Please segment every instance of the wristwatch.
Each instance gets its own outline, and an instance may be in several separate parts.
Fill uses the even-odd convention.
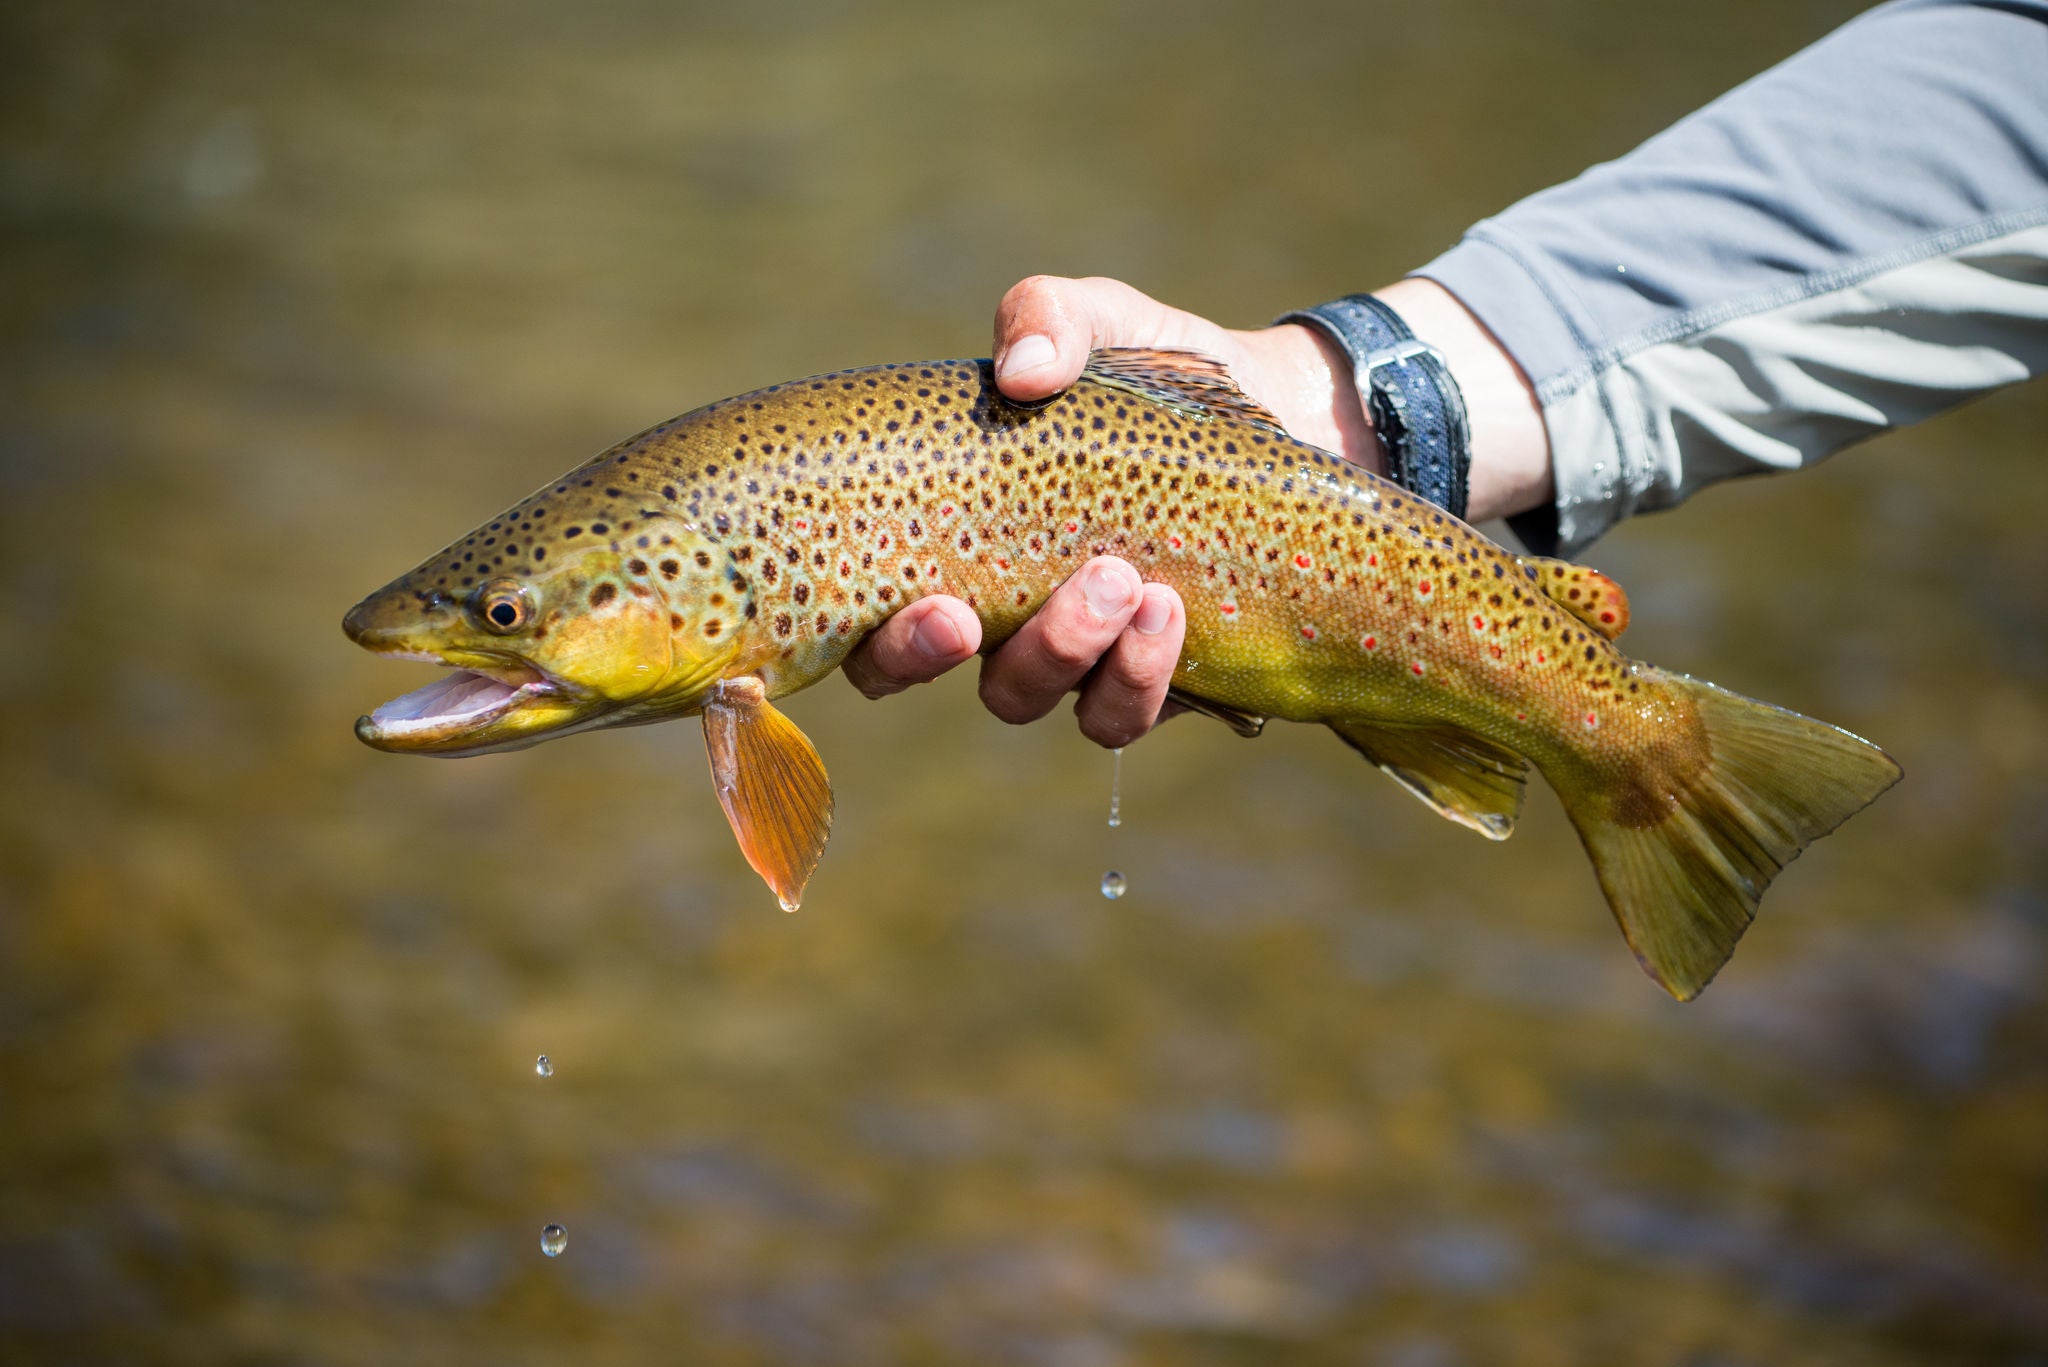
[[[1337,344],[1351,358],[1354,383],[1386,455],[1387,478],[1458,517],[1465,515],[1471,452],[1470,433],[1463,397],[1440,350],[1416,337],[1395,309],[1370,294],[1357,294],[1282,315],[1275,323],[1300,323],[1314,328]]]

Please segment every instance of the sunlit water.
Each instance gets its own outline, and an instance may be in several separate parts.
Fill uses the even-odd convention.
[[[798,917],[782,917],[731,842],[693,721],[442,763],[371,753],[349,735],[352,718],[429,674],[354,650],[337,625],[355,599],[586,455],[703,400],[849,363],[985,352],[994,300],[1027,271],[1107,272],[1240,326],[1398,274],[1511,200],[1611,155],[1817,34],[1849,6],[1339,6],[390,6],[59,5],[27,0],[1,17],[0,559],[8,640],[0,675],[0,1357],[25,1361],[1184,1364],[2016,1364],[2048,1345],[2048,545],[2048,396],[2009,394],[1789,479],[1747,481],[1618,529],[1592,555],[1633,597],[1632,652],[1870,735],[1902,760],[1906,782],[1786,871],[1728,971],[1691,1007],[1666,1002],[1633,966],[1570,829],[1539,784],[1515,839],[1495,846],[1433,817],[1325,732],[1275,723],[1255,742],[1193,715],[1149,735],[1118,785],[1139,817],[1101,839],[1103,758],[1066,715],[1011,729],[980,711],[973,671],[873,704],[835,679],[786,703],[833,771],[834,839]],[[578,1259],[532,1259],[534,1204],[578,1222]],[[540,1091],[502,1061],[539,1037],[574,1061]],[[1107,916],[1086,875],[1114,863],[1143,893]]]

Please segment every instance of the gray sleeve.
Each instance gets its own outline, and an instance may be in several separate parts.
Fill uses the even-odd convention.
[[[2048,0],[1904,0],[1875,9],[1640,146],[1472,227],[1457,246],[1418,272],[1450,289],[1494,332],[1531,378],[1544,411],[1556,477],[1555,550],[1572,553],[1628,514],[1671,506],[1704,484],[1739,474],[1801,467],[1858,440],[2048,369]],[[1549,509],[1513,521],[1525,540],[1540,544],[1553,535]]]

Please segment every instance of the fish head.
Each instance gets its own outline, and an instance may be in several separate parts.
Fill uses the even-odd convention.
[[[437,663],[452,671],[431,684],[388,702],[357,721],[356,735],[367,744],[386,751],[456,756],[524,748],[569,733],[692,714],[739,650],[751,601],[745,577],[724,548],[682,519],[655,511],[616,527],[554,519],[555,531],[540,531],[522,505],[359,602],[344,618],[344,632],[378,655]]]

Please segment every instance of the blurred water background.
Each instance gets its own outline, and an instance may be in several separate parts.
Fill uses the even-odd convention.
[[[983,353],[994,300],[1025,272],[1107,273],[1234,324],[1397,276],[1484,214],[1632,144],[1849,16],[1846,3],[1046,4],[128,4],[9,0],[0,37],[0,1361],[207,1363],[1779,1364],[2048,1363],[2048,538],[2047,390],[2014,391],[1794,478],[1715,488],[1678,513],[1624,525],[1589,556],[1631,590],[1634,654],[1852,727],[1899,756],[1908,781],[1786,874],[1723,980],[1681,1009],[1637,973],[1551,797],[1499,848],[1433,818],[1325,735],[1281,726],[1254,744],[1190,718],[1126,754],[1123,829],[1104,829],[1109,761],[1062,720],[1013,731],[978,711],[971,674],[875,705],[833,679],[790,707],[829,760],[841,800],[833,847],[800,915],[782,916],[731,847],[692,723],[447,764],[373,754],[349,734],[357,713],[426,677],[349,647],[337,622],[354,598],[609,441],[728,392],[853,363]]]

